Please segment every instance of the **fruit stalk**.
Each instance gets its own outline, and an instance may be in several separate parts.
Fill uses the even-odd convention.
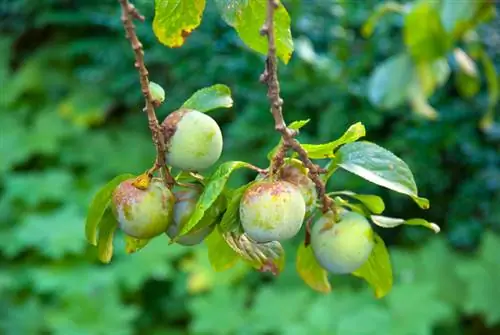
[[[144,61],[144,53],[143,46],[136,33],[133,18],[144,21],[144,17],[139,12],[128,0],[118,0],[121,6],[122,11],[121,20],[125,31],[126,37],[129,41],[135,57],[135,67],[139,74],[141,89],[145,99],[145,105],[144,110],[147,114],[149,127],[152,134],[152,139],[156,149],[156,160],[154,166],[148,171],[148,175],[152,175],[154,171],[161,170],[164,183],[170,188],[176,183],[166,166],[165,157],[164,153],[166,140],[164,138],[162,129],[158,121],[155,111],[155,107],[158,107],[159,103],[152,96],[149,86],[149,74]]]
[[[309,159],[306,151],[295,138],[297,132],[287,127],[283,117],[283,113],[282,109],[283,101],[280,95],[280,89],[277,70],[276,44],[274,30],[274,14],[276,9],[279,5],[279,1],[275,0],[268,0],[267,7],[266,19],[260,31],[261,35],[267,36],[268,42],[268,52],[264,71],[260,78],[261,82],[267,84],[268,88],[268,96],[271,106],[271,110],[275,123],[275,128],[281,135],[283,140],[283,144],[273,158],[271,174],[277,172],[283,164],[286,151],[290,148],[297,153],[300,159],[308,169],[309,178],[313,181],[316,186],[318,192],[318,196],[322,202],[322,210],[324,214],[332,207],[333,203],[326,193],[325,188],[325,183],[321,180],[320,175],[323,171]]]

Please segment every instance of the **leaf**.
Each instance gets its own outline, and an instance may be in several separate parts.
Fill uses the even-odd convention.
[[[97,245],[97,231],[99,223],[106,209],[110,203],[113,191],[122,181],[135,177],[131,174],[123,174],[116,177],[103,186],[96,194],[93,199],[89,208],[87,216],[85,228],[86,238],[89,243],[95,246]]]
[[[136,252],[140,250],[146,246],[149,243],[150,239],[139,239],[125,234],[124,238],[125,242],[125,250],[127,254],[131,254]]]
[[[239,210],[241,199],[246,189],[253,183],[249,183],[240,187],[232,192],[231,193],[231,197],[228,203],[227,208],[220,222],[219,226],[222,232],[228,232],[232,230],[239,225]]]
[[[411,225],[416,225],[423,226],[435,232],[436,233],[440,233],[440,227],[436,224],[428,221],[424,219],[417,218],[404,220],[405,219],[394,218],[376,215],[371,215],[372,221],[377,225],[384,228],[393,228],[404,224]]]
[[[421,116],[430,120],[436,120],[439,115],[437,111],[430,105],[421,87],[416,83],[412,83],[409,94],[409,101],[413,112]]]
[[[197,110],[201,112],[207,112],[214,109],[221,108],[228,108],[232,107],[233,103],[230,89],[227,85],[217,84],[212,86],[201,89],[197,91],[184,103],[182,107],[187,108],[193,109]]]
[[[456,73],[455,80],[455,84],[457,89],[461,96],[467,98],[471,98],[479,92],[481,84],[479,76],[471,76],[465,72],[460,70]]]
[[[373,143],[364,141],[346,144],[339,149],[335,161],[338,166],[371,182],[394,191],[410,196],[421,208],[425,209],[429,208],[429,201],[418,196],[418,192],[413,175],[406,163],[398,157],[389,151]]]
[[[380,197],[375,195],[359,194],[349,191],[338,191],[336,192],[332,192],[332,194],[339,195],[346,195],[359,201],[369,209],[372,213],[377,214],[381,214],[385,209],[385,205],[383,199]]]
[[[441,18],[444,26],[447,31],[452,33],[454,39],[458,39],[464,35],[467,31],[472,29],[481,23],[487,21],[495,16],[496,9],[493,1],[486,0],[464,1],[444,0],[441,9]]]
[[[384,15],[391,13],[404,13],[404,7],[400,4],[391,1],[387,1],[379,5],[375,10],[365,22],[362,27],[361,32],[363,37],[366,38],[370,37],[373,33],[376,25]]]
[[[491,59],[483,49],[481,52],[481,59],[485,73],[488,90],[488,109],[486,113],[480,121],[480,125],[483,130],[490,128],[493,124],[494,118],[495,108],[497,105],[500,93],[499,86],[499,82],[498,75],[496,72],[495,67]]]
[[[240,38],[248,47],[257,52],[266,55],[268,50],[268,42],[265,36],[260,35],[260,30],[265,22],[267,7],[267,0],[259,0],[245,1],[239,0],[235,1],[227,0],[216,0],[216,4],[221,15],[225,22],[236,30]],[[287,64],[294,50],[293,41],[291,34],[290,25],[291,21],[287,11],[281,2],[275,10],[274,19],[274,31],[277,56],[286,64]]]
[[[104,214],[102,218],[101,222],[99,226],[99,233],[97,246],[98,250],[98,257],[101,262],[105,263],[109,263],[113,255],[113,239],[115,231],[118,226],[117,222],[112,213],[109,207]]]
[[[390,109],[395,108],[401,105],[406,101],[409,92],[410,84],[414,79],[414,66],[412,61],[408,54],[404,53],[400,53],[391,57],[376,67],[370,77],[368,85],[368,97],[371,103],[378,107],[385,109]]]
[[[416,4],[410,12],[406,15],[404,24],[403,33],[404,41],[409,50],[409,52],[415,60],[422,61],[431,61],[439,58],[445,55],[451,45],[450,41],[442,24],[441,19],[437,10],[433,5],[429,3],[422,2]]]
[[[164,101],[165,99],[165,92],[163,88],[158,84],[154,82],[150,81],[149,83],[149,87],[153,100],[160,102],[160,103]]]
[[[273,241],[265,243],[258,243],[253,241],[245,234],[240,234],[233,232],[223,233],[223,237],[231,248],[239,254],[242,258],[248,262],[259,271],[264,272],[270,272],[275,275],[278,275],[283,270],[285,261],[285,252],[279,241]]]
[[[218,227],[216,227],[211,234],[206,237],[205,242],[208,248],[208,257],[213,270],[219,272],[227,270],[233,267],[237,263],[240,258],[238,254],[231,248],[223,237]]]
[[[392,268],[390,258],[384,242],[378,234],[374,233],[374,240],[375,244],[372,252],[368,259],[359,269],[352,273],[353,275],[364,279],[373,289],[377,298],[382,298],[391,290],[393,283],[393,279]]]
[[[309,123],[310,119],[305,120],[295,121],[294,121],[288,125],[288,128],[298,131],[308,123]],[[267,154],[267,157],[270,161],[272,158],[278,150],[283,143],[283,141],[281,137],[280,140],[278,144]]]
[[[328,280],[328,275],[326,270],[321,267],[318,263],[310,246],[306,247],[302,242],[298,248],[297,253],[296,264],[296,268],[299,275],[308,286],[315,290],[323,293],[327,293],[331,291],[331,286]]]
[[[163,44],[172,48],[179,47],[183,45],[187,36],[200,25],[203,12],[205,8],[205,0],[155,0],[155,13],[153,23],[153,31],[159,41]]]
[[[451,71],[446,58],[441,58],[431,62],[421,62],[416,65],[416,74],[418,78],[418,82],[425,97],[431,96],[437,88],[443,86],[449,78]]]
[[[335,157],[334,153],[335,149],[344,144],[353,142],[366,135],[366,131],[364,126],[360,121],[350,126],[346,132],[338,139],[328,143],[324,144],[314,145],[316,144],[304,144],[302,145],[308,154],[310,159],[320,159],[331,158]]]
[[[206,211],[211,207],[221,194],[232,172],[238,169],[248,166],[248,163],[240,161],[229,161],[220,165],[216,171],[210,176],[202,193],[199,198],[194,211],[189,220],[181,230],[178,236],[184,235],[194,228],[203,217]]]
[[[455,48],[453,52],[453,55],[455,60],[461,71],[465,73],[469,76],[475,77],[478,76],[478,72],[477,67],[474,61],[469,56],[465,51],[459,48]]]

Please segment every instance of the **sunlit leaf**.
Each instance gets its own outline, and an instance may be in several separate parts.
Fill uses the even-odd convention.
[[[455,76],[455,84],[457,89],[461,96],[466,98],[470,98],[474,96],[479,92],[481,85],[480,78],[477,76],[472,76],[462,71],[458,71]]]
[[[208,248],[208,257],[211,265],[214,271],[223,271],[227,270],[231,268],[237,263],[240,258],[238,254],[231,248],[223,237],[218,227],[216,227],[211,234],[206,237],[205,242]]]
[[[86,238],[89,243],[93,245],[97,245],[97,231],[99,223],[105,211],[110,203],[113,191],[121,182],[134,177],[130,174],[123,174],[116,177],[103,186],[96,194],[93,199],[88,211],[85,228]]]
[[[360,121],[358,123],[351,125],[345,133],[338,139],[328,143],[322,144],[304,144],[302,145],[308,154],[308,157],[312,159],[316,159],[333,158],[335,149],[344,144],[353,142],[366,135],[366,131],[364,126]]]
[[[154,33],[160,42],[169,47],[179,47],[183,45],[187,36],[200,25],[203,12],[205,8],[205,0],[155,0],[155,13],[153,23],[153,29]]]
[[[223,215],[219,225],[221,231],[226,232],[230,231],[237,227],[239,223],[239,210],[241,199],[246,189],[252,184],[250,183],[240,187],[232,192],[231,191],[230,198],[227,208]]]
[[[98,248],[98,257],[101,262],[105,263],[109,263],[113,255],[113,239],[115,231],[118,226],[118,224],[112,213],[109,207],[104,214],[100,223],[99,228],[97,248]]]
[[[140,239],[124,234],[125,244],[125,250],[127,254],[131,254],[136,252],[140,250],[146,246],[149,242],[151,240],[147,239]]]
[[[337,156],[335,161],[338,166],[371,182],[403,194],[410,196],[421,208],[425,209],[429,208],[429,201],[418,196],[418,192],[413,175],[407,164],[398,157],[389,151],[373,143],[364,141],[346,144],[337,151]]]
[[[493,63],[491,59],[485,51],[481,51],[481,60],[484,68],[488,90],[488,109],[486,113],[480,121],[480,125],[483,130],[486,130],[492,126],[494,122],[495,108],[497,105],[500,93],[499,86],[499,79]]]
[[[233,106],[233,102],[230,89],[227,85],[217,84],[212,86],[201,89],[195,92],[188,100],[184,102],[183,107],[197,110],[201,112],[207,112],[219,108],[229,108]]]
[[[424,93],[423,88],[416,83],[412,83],[410,87],[409,96],[408,96],[411,107],[413,112],[427,119],[432,120],[436,120],[439,116],[438,112],[431,106]]]
[[[313,252],[310,246],[306,247],[302,242],[298,248],[297,252],[296,261],[296,269],[299,275],[308,286],[315,290],[320,292],[327,293],[331,291],[331,286],[328,280],[328,275],[327,271],[320,266],[316,260]]]
[[[373,250],[367,261],[357,270],[351,274],[364,279],[373,289],[377,298],[382,298],[391,290],[393,283],[393,278],[391,262],[387,249],[383,240],[376,233],[374,234],[375,244]]]
[[[427,97],[431,96],[437,88],[443,86],[449,78],[451,71],[448,63],[446,58],[441,58],[434,61],[426,62],[421,62],[416,65],[416,72],[421,90],[424,94]]]
[[[288,125],[288,129],[289,128],[293,130],[299,130],[303,127],[308,123],[309,123],[310,119],[308,119],[306,120],[294,121]],[[283,143],[283,141],[281,137],[280,140],[278,144],[267,154],[267,157],[270,161],[272,158],[278,150]]]
[[[418,218],[410,219],[405,220],[405,219],[394,218],[376,215],[371,215],[371,220],[377,225],[381,227],[388,228],[393,228],[404,224],[411,225],[416,225],[425,227],[435,232],[436,233],[440,232],[440,227],[436,224],[423,219]]]
[[[385,205],[383,199],[380,197],[375,195],[361,194],[357,194],[351,191],[339,191],[331,193],[337,195],[346,195],[361,202],[365,206],[374,214],[378,214],[382,213],[385,209]]]
[[[267,0],[238,1],[224,0],[216,0],[216,4],[223,19],[236,30],[242,41],[251,49],[262,54],[267,54],[268,45],[267,38],[261,35],[260,31],[265,21],[267,9]],[[277,55],[286,65],[290,59],[294,48],[290,28],[290,18],[287,11],[281,2],[274,12],[274,29]]]
[[[379,22],[382,17],[390,13],[404,13],[404,8],[401,4],[394,2],[388,1],[379,5],[365,22],[362,27],[361,34],[366,38],[370,37],[373,33],[377,23]]]

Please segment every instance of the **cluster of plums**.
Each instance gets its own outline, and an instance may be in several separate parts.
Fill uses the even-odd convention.
[[[259,175],[243,194],[239,209],[239,214],[242,227],[248,237],[258,243],[291,239],[299,232],[306,218],[313,214],[317,196],[316,187],[307,174],[307,170],[299,160],[288,159],[275,177]],[[112,209],[121,229],[125,234],[140,239],[150,239],[164,233],[171,238],[176,237],[180,229],[189,219],[203,190],[201,184],[198,188],[177,187],[172,191],[166,187],[160,179],[153,178],[146,189],[134,187],[134,179],[124,181],[113,192]],[[335,215],[330,211],[321,216],[313,225],[311,232],[311,246],[318,263],[328,271],[336,274],[351,273],[360,267],[368,258],[374,246],[373,231],[365,217],[355,212],[345,211]],[[222,133],[216,122],[209,116],[195,110],[183,109],[170,114],[165,120],[163,124],[174,131],[167,146],[166,159],[170,166],[187,171],[199,171],[208,168],[218,160],[222,152]],[[213,231],[216,223],[211,223],[179,237],[176,242],[183,245],[194,245],[199,243]]]

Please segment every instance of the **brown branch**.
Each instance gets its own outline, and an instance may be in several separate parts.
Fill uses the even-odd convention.
[[[275,0],[268,0],[267,5],[267,9],[266,20],[260,31],[261,35],[267,35],[268,43],[268,53],[264,72],[260,78],[261,82],[266,83],[268,87],[268,96],[271,106],[271,110],[275,123],[275,129],[281,134],[283,141],[283,145],[273,158],[272,165],[272,173],[279,170],[283,163],[286,152],[289,148],[295,151],[303,163],[308,169],[309,173],[309,177],[315,184],[318,192],[318,196],[322,201],[322,208],[323,212],[327,212],[333,204],[331,200],[326,193],[325,189],[325,185],[319,176],[322,171],[314,164],[310,160],[305,150],[295,138],[297,132],[288,128],[284,120],[282,109],[283,101],[280,95],[280,89],[278,77],[277,64],[276,45],[274,27],[274,14],[279,5],[279,1]]]
[[[139,12],[128,0],[118,0],[121,6],[122,10],[121,20],[126,34],[126,38],[128,39],[135,56],[135,61],[134,65],[139,74],[141,89],[145,99],[145,106],[144,110],[147,114],[149,127],[152,134],[152,139],[156,148],[156,160],[154,165],[147,173],[152,175],[156,171],[160,169],[166,185],[171,187],[176,183],[166,166],[165,155],[165,141],[162,130],[155,113],[155,107],[159,104],[152,97],[149,87],[149,74],[144,61],[144,53],[143,46],[136,33],[133,18],[144,21],[144,17]]]

